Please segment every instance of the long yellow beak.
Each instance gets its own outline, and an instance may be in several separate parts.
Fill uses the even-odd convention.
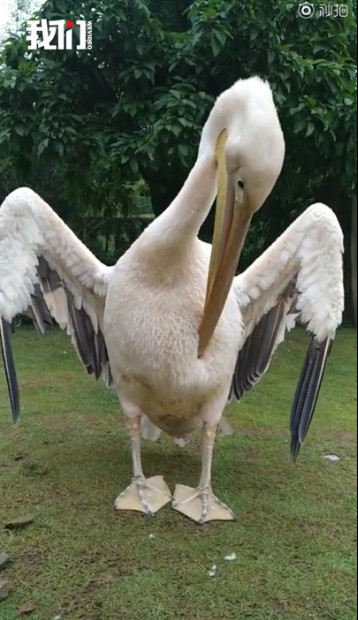
[[[225,130],[220,136],[217,143],[216,154],[218,169],[218,185],[213,240],[203,317],[199,329],[199,336],[198,357],[202,356],[213,334],[220,317],[230,290],[251,220],[251,213],[247,202],[238,206],[235,201],[235,193],[233,185],[228,182],[228,178],[225,161],[225,147],[227,136]]]

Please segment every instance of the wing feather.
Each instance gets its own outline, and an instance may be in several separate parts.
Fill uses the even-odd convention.
[[[103,334],[103,320],[105,299],[113,268],[101,264],[56,214],[34,191],[21,187],[6,198],[0,210],[0,299],[1,345],[13,417],[17,419],[19,412],[19,400],[16,373],[11,346],[11,331],[9,327],[17,315],[24,314],[31,318],[39,332],[44,333],[53,319],[69,334],[79,357],[88,373],[98,378],[102,376],[108,385],[112,382],[107,350]]]
[[[20,410],[20,402],[19,393],[16,370],[11,345],[11,324],[4,319],[0,317],[0,339],[3,362],[4,362],[5,373],[8,389],[12,413],[14,422],[16,422],[19,416]]]
[[[319,342],[312,336],[307,351],[297,386],[295,395],[291,411],[290,425],[291,435],[291,457],[295,460],[309,429],[314,412],[322,381],[327,360],[331,350],[333,341],[327,338],[324,342]]]
[[[33,321],[37,329],[40,333],[44,334],[48,326],[53,325],[53,321],[50,313],[44,299],[40,286],[37,283],[34,288],[35,288],[34,293],[31,297],[31,304],[28,309],[27,314]]]
[[[244,392],[252,389],[267,369],[276,346],[277,337],[284,317],[285,302],[282,298],[278,304],[262,317],[252,332],[248,337],[238,355],[234,373],[231,391],[233,396],[239,401],[242,397]]]
[[[329,207],[321,204],[315,204],[308,208],[245,272],[234,279],[234,291],[242,318],[244,336],[235,367],[229,398],[241,399],[245,391],[250,390],[267,370],[275,350],[284,339],[285,335],[298,321],[306,326],[311,338],[298,382],[291,412],[291,456],[295,459],[312,420],[327,360],[336,331],[341,322],[344,304],[343,271],[342,267],[343,235],[336,217]]]

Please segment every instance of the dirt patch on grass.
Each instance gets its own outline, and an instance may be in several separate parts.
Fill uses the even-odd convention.
[[[88,432],[93,430],[98,431],[107,426],[108,422],[108,418],[104,419],[104,412],[89,412],[85,414],[77,411],[71,411],[70,410],[65,415],[61,413],[54,416],[44,416],[41,420],[41,429],[43,430],[48,429],[53,435],[78,431],[78,427],[82,425],[84,430]],[[122,417],[119,412],[118,419],[119,420],[113,419],[113,428],[115,431],[117,424],[120,428],[123,426],[122,421]]]
[[[25,551],[20,555],[19,560],[23,565],[28,563],[32,567],[41,567],[45,564],[46,560],[46,553],[44,549],[39,548],[30,549]]]
[[[351,449],[357,449],[357,437],[354,433],[343,430],[336,430],[332,435],[333,440],[338,444],[343,447]]]
[[[35,547],[33,548],[27,549],[22,552],[16,557],[14,558],[13,567],[15,571],[21,566],[21,573],[27,575],[27,577],[31,576],[31,580],[36,579],[42,574],[46,567],[47,561],[47,553],[44,549]]]
[[[28,461],[24,461],[21,465],[21,471],[22,475],[30,477],[40,477],[44,476],[48,474],[48,465],[41,462]]]
[[[263,426],[246,426],[239,429],[235,429],[235,434],[242,438],[250,440],[258,439],[261,441],[267,439],[280,439],[283,441],[288,439],[288,433],[286,428],[280,429],[262,425]]]
[[[81,588],[62,600],[60,604],[61,614],[64,618],[69,617],[74,617],[85,620],[99,620],[102,618],[101,611],[102,603],[99,596],[102,590],[107,588],[111,585],[133,576],[135,572],[128,570],[121,570],[112,568],[101,572],[90,580]]]

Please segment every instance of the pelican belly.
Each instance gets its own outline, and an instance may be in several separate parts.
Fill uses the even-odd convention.
[[[184,256],[164,264],[151,265],[133,252],[128,253],[116,264],[114,276],[108,290],[104,319],[104,332],[112,371],[120,399],[138,407],[158,427],[173,436],[181,437],[192,431],[199,422],[205,404],[223,390],[228,393],[236,359],[241,331],[240,318],[235,298],[230,294],[212,340],[203,357],[198,360],[198,330],[204,305],[210,246],[196,240],[194,248]]]

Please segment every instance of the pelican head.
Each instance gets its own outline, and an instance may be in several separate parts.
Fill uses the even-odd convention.
[[[203,129],[199,150],[199,157],[211,152],[214,147],[217,167],[217,198],[213,242],[209,270],[204,311],[199,330],[199,343],[198,356],[202,356],[214,332],[229,293],[252,216],[262,205],[270,193],[282,169],[285,149],[284,140],[269,84],[257,77],[244,80],[240,80],[219,96]]]

